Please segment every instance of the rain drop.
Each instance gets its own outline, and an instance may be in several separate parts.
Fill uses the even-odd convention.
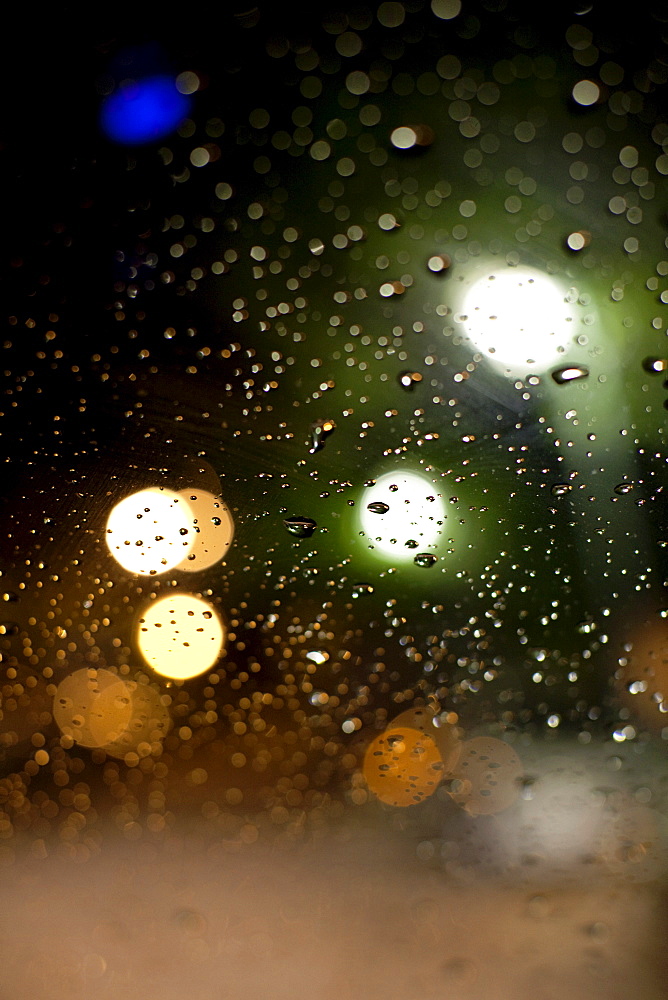
[[[415,556],[413,561],[416,566],[423,568],[428,568],[434,565],[437,561],[437,557],[430,553],[419,553]]]
[[[558,384],[564,384],[569,382],[583,379],[589,377],[589,369],[581,365],[562,366],[551,373],[553,380]]]
[[[367,508],[370,512],[378,514],[385,514],[390,510],[389,505],[383,502],[379,501],[368,503]]]
[[[567,494],[572,491],[572,484],[568,483],[558,483],[551,486],[551,494],[554,496],[562,496]]]
[[[316,521],[307,517],[299,516],[294,516],[284,519],[283,523],[288,532],[292,535],[299,538],[307,538],[311,536],[317,527]]]
[[[310,441],[309,453],[314,454],[322,449],[325,445],[326,438],[335,430],[336,426],[335,422],[330,419],[319,419],[312,424],[309,429]]]
[[[633,482],[623,482],[618,484],[614,488],[614,492],[618,495],[625,495],[630,493],[633,489]]]

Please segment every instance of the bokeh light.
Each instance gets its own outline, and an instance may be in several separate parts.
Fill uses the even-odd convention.
[[[200,675],[212,667],[218,659],[225,640],[225,631],[218,615],[207,601],[190,594],[178,593],[158,599],[140,617],[138,629],[138,646],[145,660],[158,674],[173,679],[184,680]]]
[[[372,741],[366,752],[363,763],[363,772],[368,788],[378,799],[389,805],[405,807],[419,803],[434,793],[443,775],[443,762],[435,740],[429,735],[414,727],[390,725],[387,730]]]
[[[161,742],[167,734],[170,724],[169,714],[157,691],[148,685],[125,679],[106,669],[89,669],[83,668],[65,677],[58,685],[53,702],[53,717],[62,735],[80,746],[104,749],[110,756],[125,758],[129,752],[137,752],[139,757],[160,753]]]
[[[412,561],[426,549],[433,549],[441,537],[445,515],[444,503],[433,483],[425,476],[413,472],[385,473],[371,486],[365,489],[360,502],[360,521],[362,530],[368,537],[370,545],[376,553],[383,556],[390,555],[403,561]]]
[[[109,515],[106,527],[106,541],[110,552],[120,565],[131,572],[146,575],[155,575],[172,569],[189,555],[195,542],[190,506],[181,495],[168,490],[155,488],[140,491],[125,498],[115,505]]]
[[[80,745],[88,747],[104,747],[115,742],[126,730],[132,715],[132,702],[126,683],[115,674],[105,669],[89,670],[84,668],[76,671],[63,679],[58,686],[53,705],[54,719],[62,734],[70,737]]]
[[[188,113],[190,105],[189,97],[179,89],[175,80],[169,75],[156,75],[137,80],[127,80],[104,101],[100,115],[100,123],[103,131],[110,139],[123,144],[140,144],[160,139],[171,133]]]
[[[573,323],[564,292],[555,281],[536,269],[524,267],[492,271],[474,281],[467,289],[458,318],[472,343],[487,359],[504,368],[511,375],[526,374],[527,370],[538,371],[550,365],[562,354],[573,338]]]
[[[195,572],[211,567],[225,558],[234,536],[234,522],[230,511],[220,498],[207,491],[187,489],[179,492],[179,496],[189,511],[189,529],[192,536],[192,545],[175,568],[182,571]]]

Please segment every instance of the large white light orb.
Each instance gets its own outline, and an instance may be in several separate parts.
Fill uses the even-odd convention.
[[[195,538],[190,508],[184,498],[167,489],[153,488],[143,490],[126,497],[114,506],[108,517],[105,536],[108,548],[112,555],[121,566],[132,573],[154,575],[168,571],[185,559],[193,547]]]
[[[425,476],[412,472],[391,473],[383,474],[372,486],[365,489],[359,501],[361,529],[368,538],[369,545],[378,554],[404,561],[415,561],[416,557],[427,552],[436,555],[436,546],[442,537],[445,512],[443,501],[432,481]]]
[[[461,309],[456,318],[477,350],[493,363],[515,376],[543,370],[562,357],[565,350],[572,342],[574,331],[573,319],[565,292],[553,279],[536,269],[528,267],[508,267],[489,271],[471,283],[464,296]]]

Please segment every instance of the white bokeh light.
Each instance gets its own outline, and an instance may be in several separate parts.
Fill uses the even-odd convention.
[[[361,511],[360,515],[361,527],[374,551],[383,556],[390,554],[395,558],[404,561],[414,560],[417,555],[426,551],[437,554],[435,548],[442,536],[445,511],[442,498],[429,478],[413,472],[385,473],[372,486],[365,489],[360,502]]]
[[[557,282],[537,269],[526,267],[509,267],[499,270],[490,270],[472,282],[465,292],[461,309],[456,318],[477,350],[487,359],[505,370],[511,375],[523,375],[530,371],[542,371],[562,357],[566,348],[571,344],[575,330],[571,310],[564,291]]]
[[[195,537],[190,510],[184,499],[174,492],[164,489],[154,488],[140,491],[125,498],[114,506],[108,517],[105,539],[110,552],[121,566],[131,572],[146,575],[155,575],[170,570],[185,558],[193,547]]]

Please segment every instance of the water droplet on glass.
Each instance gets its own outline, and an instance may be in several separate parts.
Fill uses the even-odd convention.
[[[215,526],[220,526],[222,522],[220,518],[218,517],[213,517],[212,516],[211,521]]]
[[[362,583],[358,583],[353,585],[352,590],[352,595],[356,598],[364,595],[373,593],[374,589],[373,585],[364,582]]]
[[[418,547],[418,543],[416,540],[412,539],[408,539],[405,543],[406,548],[414,549]]]
[[[319,451],[324,447],[326,438],[335,430],[336,426],[335,422],[330,419],[319,419],[312,424],[309,429],[310,441],[309,453],[313,454]]]
[[[415,565],[424,568],[428,568],[434,565],[437,561],[437,557],[430,553],[426,553],[419,553],[415,556],[413,561]]]
[[[379,501],[368,503],[367,508],[370,512],[378,514],[385,514],[390,510],[389,505],[383,502]]]
[[[657,374],[666,371],[668,368],[668,359],[655,357],[646,357],[642,362],[642,366],[645,371],[652,374]]]
[[[558,384],[563,384],[589,377],[589,369],[581,365],[562,366],[551,373],[553,380]]]
[[[571,492],[573,488],[571,483],[557,483],[551,486],[551,494],[554,496],[562,496],[567,494]]]
[[[618,484],[614,488],[614,492],[619,495],[625,495],[629,493],[633,490],[633,482],[623,482]]]
[[[283,523],[289,533],[295,537],[304,538],[310,537],[317,527],[316,521],[307,517],[299,516],[293,516],[288,518],[284,519]]]
[[[2,602],[15,602],[19,599],[16,593],[12,591],[4,591],[2,594]]]
[[[19,631],[17,623],[6,621],[0,623],[0,635],[16,635]]]
[[[422,380],[422,376],[419,372],[409,371],[405,371],[400,373],[397,377],[400,386],[407,391],[412,391]]]
[[[591,618],[588,618],[578,623],[577,628],[578,633],[583,634],[590,634],[596,630],[597,626],[595,621]]]

